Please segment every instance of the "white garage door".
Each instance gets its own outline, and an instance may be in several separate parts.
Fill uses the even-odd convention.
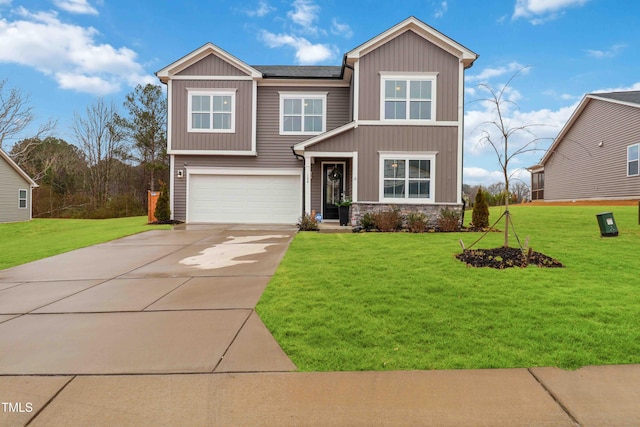
[[[301,215],[302,206],[301,193],[301,179],[299,175],[215,175],[194,174],[189,176],[189,187],[188,223],[270,223],[295,224]]]

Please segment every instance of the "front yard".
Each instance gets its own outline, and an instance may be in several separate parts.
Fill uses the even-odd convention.
[[[640,263],[638,259],[640,236],[637,207],[557,207],[525,205],[512,207],[513,219],[521,241],[530,235],[530,247],[564,262],[564,269],[516,268],[502,270],[470,268],[453,257],[461,251],[458,240],[462,238],[468,246],[480,235],[476,233],[449,233],[427,234],[388,233],[334,234],[301,233],[297,235],[257,307],[258,313],[288,355],[301,371],[497,368],[547,366],[574,368],[586,365],[640,363]],[[621,236],[601,239],[595,215],[603,211],[613,211]],[[491,233],[476,247],[489,248],[501,246],[502,233]],[[498,218],[500,211],[494,208],[490,218]]]
[[[76,249],[112,240],[129,235],[153,229],[170,229],[170,226],[147,226],[147,216],[99,220],[49,219],[36,219],[26,222],[0,224],[0,270]]]

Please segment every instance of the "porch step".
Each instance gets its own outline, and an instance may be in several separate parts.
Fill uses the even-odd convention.
[[[318,224],[318,233],[352,233],[352,226],[340,226],[338,222],[323,222]]]

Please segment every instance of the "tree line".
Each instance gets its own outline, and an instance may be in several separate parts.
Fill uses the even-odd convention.
[[[153,191],[168,180],[168,166],[166,128],[166,98],[160,85],[138,85],[123,101],[124,113],[113,102],[109,103],[102,99],[97,99],[82,112],[74,114],[70,131],[73,139],[71,143],[55,136],[56,124],[50,121],[38,129],[35,136],[18,140],[8,153],[11,157],[40,186],[33,191],[33,217],[104,218],[146,214],[148,188]],[[14,89],[7,89],[3,80],[0,84],[0,148],[8,141],[22,133],[35,119],[29,97]]]
[[[485,187],[479,186],[480,185],[472,186],[465,184],[463,186],[463,193],[468,200],[467,207],[472,207],[475,200],[477,192],[481,190],[483,191],[487,205],[492,206],[503,206],[509,193],[509,204],[515,204],[524,203],[530,200],[530,190],[528,185],[523,182],[519,181],[511,184],[509,192],[507,193],[505,185],[503,182],[495,183]]]

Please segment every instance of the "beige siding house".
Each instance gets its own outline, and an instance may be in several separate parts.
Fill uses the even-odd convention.
[[[640,199],[640,91],[617,92],[589,94],[585,96],[573,114],[539,164],[529,168],[532,174],[532,199],[548,201],[599,200],[619,200]]]
[[[32,189],[39,186],[9,157],[9,155],[0,148],[0,223],[10,222],[27,221],[32,219]]]
[[[351,219],[355,223],[363,213],[392,207],[405,211],[422,211],[433,217],[444,207],[461,208],[464,84],[464,72],[477,58],[476,54],[414,17],[411,17],[345,54],[342,66],[251,66],[209,42],[155,74],[168,87],[168,151],[171,168],[171,208],[174,219],[195,223],[295,223],[303,212],[321,214],[324,220],[338,219],[335,203],[344,198],[352,199]]]

